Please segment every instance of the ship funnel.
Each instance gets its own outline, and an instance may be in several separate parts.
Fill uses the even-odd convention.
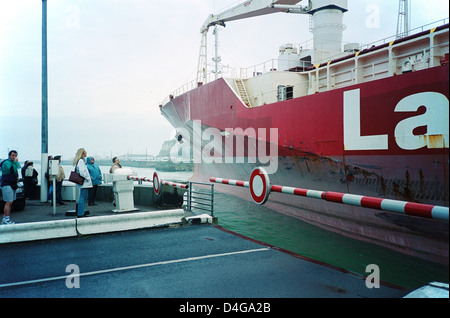
[[[313,33],[315,54],[315,62],[327,58],[342,52],[342,47],[343,31],[345,27],[343,23],[343,13],[348,11],[347,0],[311,0],[310,9],[308,13],[312,15],[311,20],[311,32]]]

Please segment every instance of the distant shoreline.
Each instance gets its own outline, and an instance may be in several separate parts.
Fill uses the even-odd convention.
[[[181,162],[179,163],[175,163],[171,161],[163,161],[165,162],[157,161],[141,161],[125,160],[121,159],[119,163],[123,166],[142,168],[154,168],[159,171],[193,171],[193,163],[185,163]],[[112,166],[112,160],[95,160],[95,163],[101,166]],[[71,160],[62,160],[61,163],[63,165],[71,165],[73,164]]]
[[[159,171],[194,171],[193,163],[185,163],[181,162],[177,163],[170,161],[138,161],[122,159],[120,162],[122,166],[142,168],[154,168]],[[95,160],[95,163],[101,166],[112,166],[112,160]],[[60,164],[70,166],[73,165],[72,160],[62,160]],[[41,165],[41,160],[28,160],[37,164]],[[24,163],[20,162],[21,166]]]

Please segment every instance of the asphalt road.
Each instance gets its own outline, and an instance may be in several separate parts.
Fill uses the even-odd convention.
[[[408,292],[382,286],[378,288],[366,288],[365,279],[356,275],[304,260],[221,230],[209,225],[196,225],[177,228],[163,228],[114,233],[45,241],[0,245],[0,297],[63,297],[72,298],[116,297],[199,298],[253,298],[330,297],[336,298],[370,297],[402,297]]]

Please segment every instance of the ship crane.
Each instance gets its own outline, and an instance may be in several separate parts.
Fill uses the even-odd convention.
[[[312,30],[314,41],[314,50],[317,56],[313,57],[313,61],[322,58],[324,54],[330,56],[341,52],[342,34],[344,29],[343,20],[343,13],[347,11],[347,0],[310,0],[308,5],[302,6],[298,4],[302,1],[294,0],[248,0],[239,4],[216,15],[210,14],[202,26],[200,30],[202,37],[199,56],[197,79],[199,83],[207,83],[207,34],[210,27],[214,27],[215,42],[216,48],[214,57],[216,78],[218,75],[218,64],[220,60],[217,49],[218,26],[225,26],[226,22],[260,16],[280,12],[288,13],[307,14],[312,15]]]

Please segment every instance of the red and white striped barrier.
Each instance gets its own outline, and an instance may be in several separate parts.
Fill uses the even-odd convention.
[[[249,182],[247,181],[243,181],[228,179],[212,177],[210,179],[211,183],[212,182],[225,184],[238,186],[245,187],[249,187]]]
[[[127,176],[128,180],[140,181],[149,182],[153,182],[153,180],[149,178],[144,177],[128,176],[128,178]]]
[[[252,173],[251,178],[249,182],[244,181],[216,178],[210,178],[211,182],[249,187],[253,200],[258,204],[263,204],[266,202],[268,195],[271,191],[276,192],[326,200],[326,201],[374,209],[420,217],[445,220],[449,221],[449,208],[447,207],[430,205],[403,201],[371,197],[330,191],[322,191],[291,187],[276,185],[271,186],[266,172],[261,168],[256,168]]]
[[[153,182],[154,186],[154,193],[158,195],[160,191],[161,187],[162,184],[176,188],[187,189],[188,189],[188,185],[169,181],[160,180],[158,175],[156,171],[155,171],[153,175],[153,179],[147,178],[145,177],[127,176],[128,180],[140,181],[149,182]]]
[[[187,189],[188,187],[188,185],[186,184],[182,184],[174,182],[166,181],[162,180],[161,183],[165,185],[177,188]]]

